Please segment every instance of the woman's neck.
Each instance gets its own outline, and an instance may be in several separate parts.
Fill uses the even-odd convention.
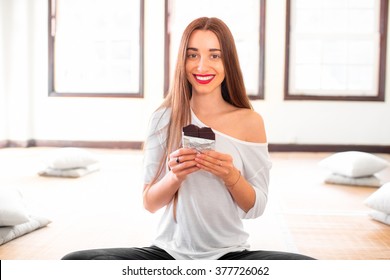
[[[222,95],[204,95],[200,96],[200,95],[193,94],[190,102],[191,108],[194,112],[196,115],[205,116],[216,115],[220,114],[225,111],[226,111],[227,108],[231,106],[231,105],[226,102],[222,97]]]

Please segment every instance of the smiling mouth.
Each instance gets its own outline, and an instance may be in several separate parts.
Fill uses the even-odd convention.
[[[216,75],[197,75],[195,74],[193,75],[196,81],[201,84],[207,84],[211,82],[215,76]]]

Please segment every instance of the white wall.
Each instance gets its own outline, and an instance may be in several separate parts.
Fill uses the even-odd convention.
[[[0,141],[6,139],[6,115],[5,111],[6,109],[5,102],[6,104],[5,98],[4,77],[4,61],[3,52],[4,54],[3,47],[4,36],[3,27],[3,1],[0,1]]]
[[[130,141],[143,141],[149,116],[162,100],[164,75],[164,0],[145,0],[145,36],[144,99],[124,98],[92,98],[48,97],[48,85],[47,0],[0,0],[0,14],[3,24],[3,39],[0,44],[0,59],[5,57],[3,74],[0,67],[0,139],[21,140],[31,139],[54,140]],[[386,102],[287,101],[283,101],[284,64],[285,14],[285,0],[267,1],[265,99],[253,102],[255,108],[265,118],[269,143],[390,145],[390,90],[386,89]],[[8,125],[4,125],[4,118]]]

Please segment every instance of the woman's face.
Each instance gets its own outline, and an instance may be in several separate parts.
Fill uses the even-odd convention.
[[[188,44],[186,56],[186,61],[185,65],[187,78],[192,86],[192,94],[203,94],[201,95],[216,93],[221,94],[221,84],[225,77],[225,75],[221,53],[220,45],[217,37],[212,31],[196,30],[191,35]]]

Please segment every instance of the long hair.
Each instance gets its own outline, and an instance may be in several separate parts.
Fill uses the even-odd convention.
[[[187,79],[185,66],[188,43],[191,35],[195,30],[204,30],[212,31],[218,38],[220,45],[223,64],[225,72],[225,78],[221,86],[222,96],[225,101],[236,107],[253,109],[247,96],[234,39],[227,25],[221,20],[217,18],[213,18],[201,17],[191,22],[184,31],[181,40],[178,53],[176,66],[173,79],[167,95],[159,109],[172,109],[167,131],[166,151],[166,156],[181,146],[182,128],[191,123],[191,115],[190,102],[192,95],[192,87]],[[166,157],[161,159],[160,167],[153,181],[155,183],[163,170],[166,161]]]

